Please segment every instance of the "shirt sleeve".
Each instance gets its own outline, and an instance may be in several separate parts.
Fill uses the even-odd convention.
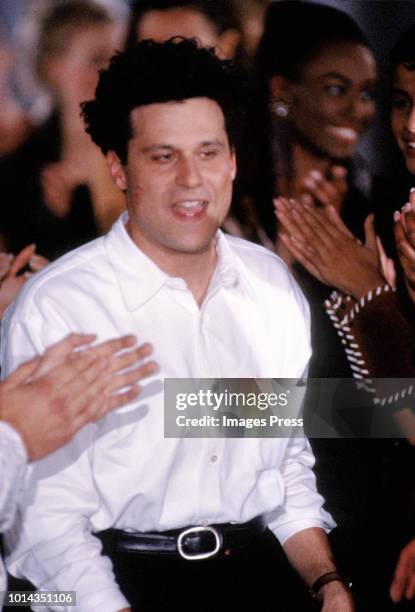
[[[18,497],[21,490],[27,463],[27,453],[23,442],[18,432],[4,421],[0,421],[0,473],[1,477],[0,488],[0,532],[5,531],[12,523],[15,515]]]
[[[413,320],[413,306],[386,283],[370,291],[358,301],[337,291],[333,291],[325,303],[325,309],[341,341],[354,378],[364,380],[364,387],[368,392],[369,401],[379,407],[388,406],[383,419],[388,424],[388,415],[392,412],[413,404],[415,369],[414,363],[415,345],[415,328]],[[387,334],[378,332],[385,329],[389,330]]]
[[[129,605],[116,583],[110,559],[101,554],[102,546],[98,539],[92,534],[90,517],[98,510],[100,500],[92,474],[92,448],[95,432],[95,424],[90,424],[81,429],[72,441],[59,450],[29,466],[15,521],[5,537],[8,554],[6,558],[9,571],[17,577],[28,578],[38,589],[50,591],[76,591],[77,612],[114,612]],[[50,308],[45,316],[35,310],[30,315],[30,329],[9,314],[6,320],[2,345],[4,374],[11,372],[23,361],[44,350],[46,345],[63,337],[71,330],[62,325]],[[62,611],[62,606],[47,608]],[[73,608],[65,607],[66,612],[72,612]]]
[[[294,534],[308,528],[316,527],[321,528],[328,532],[337,525],[331,516],[323,507],[324,499],[317,491],[316,479],[313,469],[315,458],[308,439],[305,437],[291,438],[288,442],[284,458],[280,467],[280,471],[284,485],[284,502],[269,518],[268,525],[282,544]],[[293,368],[299,378],[307,378],[308,374],[309,359],[311,351],[310,342],[310,313],[309,306],[297,284],[292,281],[293,295],[299,308],[301,325],[297,325],[290,346],[290,359],[293,364]],[[299,401],[299,413],[302,403]]]
[[[319,527],[328,532],[337,525],[329,513],[323,509],[324,499],[317,491],[315,474],[312,469],[315,461],[309,442],[306,438],[293,438],[289,442],[281,469],[281,474],[285,484],[285,492],[284,503],[270,519],[269,527],[282,544],[295,533],[311,527]]]

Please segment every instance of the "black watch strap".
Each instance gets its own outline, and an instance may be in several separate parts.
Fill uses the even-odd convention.
[[[346,588],[351,589],[351,583],[344,578],[336,571],[332,571],[324,574],[319,577],[313,584],[309,590],[310,594],[313,599],[317,599],[320,589],[325,585],[329,583],[334,581],[338,581],[344,584]]]

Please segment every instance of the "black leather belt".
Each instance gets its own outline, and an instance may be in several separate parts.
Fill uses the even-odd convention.
[[[164,532],[133,533],[117,530],[112,530],[112,536],[115,540],[115,552],[136,553],[179,557],[189,560],[200,560],[219,555],[231,550],[245,547],[252,543],[267,528],[264,519],[260,516],[242,524],[235,524],[231,523],[223,524],[194,526],[187,528],[172,530]]]

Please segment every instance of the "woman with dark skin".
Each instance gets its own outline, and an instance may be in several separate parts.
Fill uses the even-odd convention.
[[[364,200],[370,194],[371,178],[359,159],[359,173],[353,158],[360,138],[374,117],[377,74],[373,55],[363,33],[352,19],[343,13],[326,6],[295,1],[277,3],[271,6],[267,14],[264,33],[259,46],[257,61],[257,72],[268,111],[263,132],[265,139],[262,150],[267,151],[267,158],[261,157],[261,167],[268,167],[268,194],[306,199],[323,206],[333,202],[339,210],[348,207],[348,200],[358,197]],[[261,220],[271,237],[275,239],[275,227],[272,209],[263,201]]]
[[[354,320],[349,323],[350,331],[359,342],[362,357],[371,377],[389,376],[414,378],[415,368],[413,360],[415,337],[413,326],[413,311],[407,313],[402,300],[389,290],[378,292],[375,298],[374,286],[368,276],[368,283],[358,310],[352,305],[362,295],[355,278],[361,277],[359,270],[367,268],[368,257],[374,271],[376,263],[376,244],[362,245],[356,242],[332,206],[322,210],[283,200],[277,203],[277,214],[284,227],[284,242],[296,258],[313,275],[337,289],[337,302],[350,303],[355,312]],[[415,25],[402,35],[391,52],[391,126],[394,137],[403,157],[407,171],[413,177],[415,172]],[[404,546],[397,561],[389,596],[394,603],[413,599],[415,595],[415,539],[408,541],[413,529],[415,507],[412,481],[407,502],[399,507],[399,497],[394,500],[401,517]],[[398,210],[394,214],[394,228],[396,244],[407,292],[411,300],[415,303],[415,191],[411,189],[407,203],[402,207],[402,200],[397,206]],[[395,416],[404,421],[410,436],[409,442],[414,443],[413,411],[408,408],[411,404],[406,402]],[[381,261],[384,277],[380,284],[387,288],[394,283],[394,266],[381,252]],[[409,454],[409,445],[406,466],[409,476],[413,473],[413,452]],[[397,481],[406,485],[401,477],[405,470],[404,465],[402,471],[395,474]],[[328,313],[335,313],[339,310],[331,304]],[[399,188],[395,194],[395,200],[401,196]],[[380,331],[386,328],[388,332],[386,337]],[[339,250],[343,253],[343,257],[338,257]],[[385,343],[388,349],[382,353]]]
[[[357,291],[365,293],[367,284],[377,287],[385,282],[378,267],[377,256],[369,247],[375,241],[373,223],[364,221],[372,211],[371,199],[374,181],[364,161],[356,156],[356,147],[364,131],[374,117],[377,76],[373,55],[360,29],[349,17],[332,8],[294,1],[276,3],[269,8],[258,56],[258,73],[265,90],[263,101],[269,105],[268,122],[262,131],[264,138],[260,149],[269,153],[259,161],[268,173],[260,183],[261,193],[253,192],[261,222],[279,253],[293,270],[311,306],[313,357],[309,374],[313,378],[351,378],[353,373],[340,339],[325,311],[324,304],[332,290],[304,266],[299,265],[276,228],[272,197],[285,195],[287,208],[291,206],[290,198],[296,198],[299,207],[312,206],[322,213],[331,206],[353,236],[353,245],[367,245],[366,264],[356,278]],[[393,502],[394,488],[390,488],[398,453],[390,440],[315,439],[311,441],[316,457],[316,470],[319,486],[338,525],[331,537],[341,569],[352,579],[357,610],[388,611],[393,605],[387,593],[392,571],[391,549],[399,546],[394,538],[397,518]],[[337,407],[344,403],[345,392],[340,387],[335,402]],[[392,526],[381,540],[381,527],[386,521]],[[354,420],[341,431],[354,431]],[[356,405],[360,398],[353,398],[352,406]],[[358,428],[365,427],[366,423],[357,423]],[[309,254],[307,262],[314,263]]]
[[[313,317],[313,339],[314,359],[311,370],[311,376],[350,376],[350,370],[321,306],[330,292],[302,269],[294,264],[295,260],[278,235],[271,199],[278,195],[321,206],[334,205],[350,228],[363,241],[365,237],[364,221],[371,210],[371,195],[374,181],[365,160],[356,154],[356,148],[361,137],[374,118],[377,75],[374,58],[362,31],[349,16],[331,7],[296,1],[273,3],[268,11],[257,57],[257,72],[262,99],[262,109],[257,109],[256,122],[251,121],[258,144],[257,155],[243,155],[240,166],[243,181],[242,192],[251,194],[261,227],[278,253],[294,271],[310,303]],[[250,186],[244,178],[244,165],[253,178]],[[321,345],[323,336],[325,340],[323,351]]]

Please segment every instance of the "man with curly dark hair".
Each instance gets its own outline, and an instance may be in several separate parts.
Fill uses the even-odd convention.
[[[295,581],[276,538],[281,542],[290,562],[322,601],[324,611],[352,612],[353,604],[332,559],[325,532],[334,526],[315,487],[312,452],[305,438],[256,439],[163,437],[163,378],[298,378],[305,372],[310,355],[309,314],[305,300],[283,263],[274,254],[246,241],[224,235],[219,229],[229,209],[236,170],[235,151],[238,88],[230,65],[192,41],[175,39],[162,44],[147,41],[116,57],[101,75],[95,99],[82,106],[89,134],[106,155],[113,181],[125,193],[127,209],[107,235],[68,254],[31,280],[7,316],[4,368],[8,371],[41,346],[71,330],[80,332],[93,321],[100,340],[118,333],[135,333],[153,344],[161,375],[146,385],[140,399],[82,431],[75,440],[50,457],[37,462],[27,480],[20,504],[19,522],[8,539],[10,571],[31,580],[44,591],[76,590],[78,611],[113,612],[120,609],[201,611],[236,610],[309,610],[311,605],[305,587]]]

